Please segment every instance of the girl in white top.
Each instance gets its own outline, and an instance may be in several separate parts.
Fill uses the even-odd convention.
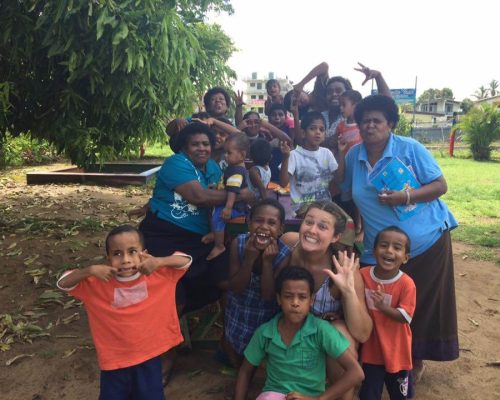
[[[249,170],[249,188],[254,192],[257,199],[263,199],[267,198],[267,187],[271,178],[271,171],[269,165],[271,159],[272,151],[271,145],[266,139],[256,139],[252,144],[250,148],[250,156],[254,165]]]
[[[297,146],[296,150],[291,150],[287,143],[281,143],[281,149],[283,156],[280,173],[281,186],[286,187],[290,182],[290,193],[293,211],[297,211],[302,204],[317,201],[331,201],[331,195],[329,190],[329,186],[334,174],[338,167],[337,162],[332,152],[328,149],[320,146],[323,142],[325,138],[325,121],[320,112],[308,112],[302,120],[300,126],[302,130],[303,141],[302,146]]]

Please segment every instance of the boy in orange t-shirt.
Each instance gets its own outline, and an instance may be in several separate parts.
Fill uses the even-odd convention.
[[[106,239],[107,265],[94,265],[78,270],[67,271],[57,282],[58,287],[82,301],[85,305],[101,371],[100,388],[100,399],[139,399],[164,400],[160,355],[183,341],[175,304],[175,290],[177,282],[187,270],[191,263],[191,257],[182,253],[175,253],[171,256],[158,258],[148,255],[144,250],[142,234],[135,228],[129,225],[122,225],[111,230]]]
[[[360,270],[365,286],[366,301],[369,313],[373,321],[373,331],[367,342],[363,343],[361,357],[365,379],[361,387],[359,395],[360,400],[381,400],[384,381],[391,400],[397,400],[407,399],[408,391],[408,380],[409,372],[412,368],[412,361],[411,344],[412,338],[410,326],[416,303],[416,288],[413,280],[398,268],[409,260],[410,240],[407,234],[395,225],[381,230],[377,235],[374,242],[374,253],[377,264],[372,267],[367,267]]]

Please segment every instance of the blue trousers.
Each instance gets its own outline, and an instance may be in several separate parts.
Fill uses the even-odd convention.
[[[390,400],[407,400],[408,380],[409,371],[404,370],[396,373],[387,373],[383,365],[363,364],[363,370],[365,375],[365,379],[362,384],[359,394],[359,400],[381,400],[384,383],[389,394]]]
[[[160,356],[154,358],[137,365],[120,369],[107,371],[101,371],[100,382],[100,393],[99,400],[163,400],[165,399],[162,381],[162,369]]]

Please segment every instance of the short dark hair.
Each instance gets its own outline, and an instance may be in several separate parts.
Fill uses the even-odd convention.
[[[247,135],[244,133],[234,133],[236,134],[232,134],[227,137],[225,143],[235,142],[233,143],[235,143],[238,150],[241,151],[248,152],[250,146],[250,142]]]
[[[209,118],[210,116],[207,112],[203,111],[201,112],[193,113],[192,116],[193,120],[195,118],[204,120]]]
[[[300,124],[302,129],[305,130],[316,120],[322,120],[324,124],[326,130],[326,122],[324,116],[320,113],[322,112],[314,111],[310,111],[305,114],[302,119]]]
[[[110,239],[114,236],[125,233],[133,232],[137,234],[141,245],[143,249],[145,244],[144,237],[142,233],[142,232],[132,225],[124,224],[125,225],[120,225],[112,229],[107,235],[105,241],[105,246],[106,254],[109,254],[109,245]]]
[[[359,91],[348,89],[350,90],[346,90],[340,97],[344,97],[348,99],[354,104],[358,104],[363,98],[360,92],[357,92]]]
[[[260,114],[258,112],[254,111],[249,111],[245,113],[242,118],[243,120],[247,119],[252,115],[254,114],[255,115],[260,119]]]
[[[392,123],[394,128],[396,127],[399,120],[399,112],[398,107],[395,102],[392,98],[384,95],[371,95],[364,98],[361,102],[357,104],[354,113],[354,119],[357,124],[361,125],[363,118],[364,114],[371,111],[377,111],[383,113],[388,123]]]
[[[331,201],[319,201],[310,203],[300,217],[304,218],[307,213],[313,208],[321,210],[326,212],[330,214],[335,218],[334,229],[334,234],[340,234],[344,232],[346,227],[347,221],[345,216],[342,211],[341,207],[335,203]]]
[[[338,82],[344,84],[345,90],[352,90],[352,85],[349,80],[343,77],[339,76],[335,76],[328,79],[326,86],[327,88],[331,83]]]
[[[266,89],[266,91],[269,91],[272,84],[277,83],[281,90],[281,86],[278,80],[276,79],[269,79],[266,83],[265,85]]]
[[[268,111],[268,115],[269,115],[273,112],[277,110],[282,110],[286,116],[287,111],[286,110],[284,104],[280,103],[273,103],[269,106]]]
[[[374,240],[374,250],[378,244],[380,237],[381,234],[387,232],[396,232],[401,234],[406,237],[406,241],[405,248],[406,254],[410,254],[411,244],[410,238],[408,234],[405,231],[398,227],[394,225],[393,225],[383,229],[378,232]]]
[[[211,128],[206,124],[198,122],[192,122],[182,129],[177,135],[173,136],[170,140],[170,146],[173,151],[177,153],[185,148],[192,136],[199,134],[205,134],[208,138],[212,149],[215,145],[215,134]]]
[[[208,112],[209,108],[211,97],[219,93],[223,94],[226,102],[227,107],[229,108],[231,103],[231,99],[228,93],[224,88],[220,87],[213,87],[206,92],[203,98],[204,106],[205,104],[205,108]]]
[[[291,266],[282,269],[279,273],[275,280],[275,290],[276,294],[281,294],[283,286],[286,281],[306,281],[309,287],[311,297],[313,294],[315,285],[313,277],[309,271],[301,267]]]
[[[285,211],[283,206],[278,200],[270,198],[266,198],[259,201],[252,206],[249,215],[249,220],[252,220],[253,217],[258,210],[263,207],[268,206],[276,208],[279,212],[280,216],[280,222],[283,224],[285,221]]]
[[[251,144],[250,149],[250,157],[253,161],[255,165],[262,166],[268,165],[272,157],[272,149],[271,145],[266,139],[258,138]]]

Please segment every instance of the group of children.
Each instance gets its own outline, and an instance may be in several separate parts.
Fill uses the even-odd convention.
[[[283,267],[290,250],[278,239],[284,228],[284,209],[275,199],[264,199],[252,208],[249,221],[249,232],[234,239],[231,248],[231,277],[226,306],[224,337],[231,349],[228,353],[234,366],[240,365],[234,399],[245,399],[253,372],[266,359],[267,380],[259,400],[303,399],[307,396],[334,399],[361,382],[360,399],[380,399],[385,382],[391,399],[405,399],[407,395],[408,375],[412,367],[410,322],[415,308],[415,286],[410,278],[398,269],[409,259],[409,237],[397,227],[389,227],[380,232],[375,241],[376,266],[361,269],[366,290],[366,301],[375,326],[370,338],[363,344],[361,354],[362,369],[348,350],[349,342],[328,322],[309,313],[314,300],[314,280],[308,271],[299,267]],[[84,302],[101,370],[101,399],[164,399],[160,355],[182,342],[175,302],[175,285],[190,266],[190,255],[178,253],[162,258],[149,256],[144,248],[141,233],[132,226],[124,225],[113,229],[106,238],[107,265],[96,265],[64,273],[57,286]],[[326,373],[325,360],[327,356],[336,359],[345,370],[341,378],[326,389]]]
[[[348,350],[349,342],[331,323],[313,316],[310,311],[314,300],[315,287],[312,275],[302,267],[288,266],[290,250],[280,239],[284,229],[285,211],[278,200],[267,198],[267,184],[276,179],[283,187],[289,184],[293,210],[310,201],[327,201],[332,199],[332,181],[343,181],[343,165],[345,153],[362,139],[352,117],[355,105],[362,97],[357,91],[345,90],[338,99],[343,117],[335,127],[335,141],[326,144],[328,126],[321,111],[307,111],[299,118],[299,96],[292,96],[290,107],[294,116],[294,124],[288,119],[278,82],[271,80],[266,86],[269,96],[266,106],[269,122],[261,120],[257,112],[246,113],[235,129],[227,121],[199,114],[197,118],[212,126],[217,133],[216,155],[225,172],[220,189],[228,191],[226,203],[214,209],[212,219],[214,248],[207,258],[214,258],[224,251],[224,223],[235,216],[248,215],[248,233],[233,238],[230,251],[230,276],[224,320],[224,349],[232,365],[239,368],[234,399],[246,400],[249,384],[256,368],[265,360],[267,379],[259,400],[284,400],[314,398],[335,399],[360,383],[359,399],[363,400],[380,399],[385,383],[391,399],[407,399],[409,373],[412,368],[410,323],[415,308],[416,294],[414,282],[398,268],[409,259],[410,240],[406,233],[394,226],[383,229],[376,237],[374,247],[376,265],[361,269],[368,309],[374,325],[370,338],[361,347],[360,364]],[[145,250],[141,233],[133,226],[125,225],[113,229],[106,238],[107,263],[65,273],[58,281],[59,288],[84,301],[101,371],[101,399],[164,399],[160,355],[182,342],[175,302],[175,285],[189,267],[191,260],[189,254],[175,253],[168,257],[153,257]],[[342,377],[326,387],[326,356],[336,359],[345,371]],[[254,190],[257,200],[252,206],[236,201],[238,192],[247,187]],[[248,171],[245,162],[249,157],[254,164]]]

